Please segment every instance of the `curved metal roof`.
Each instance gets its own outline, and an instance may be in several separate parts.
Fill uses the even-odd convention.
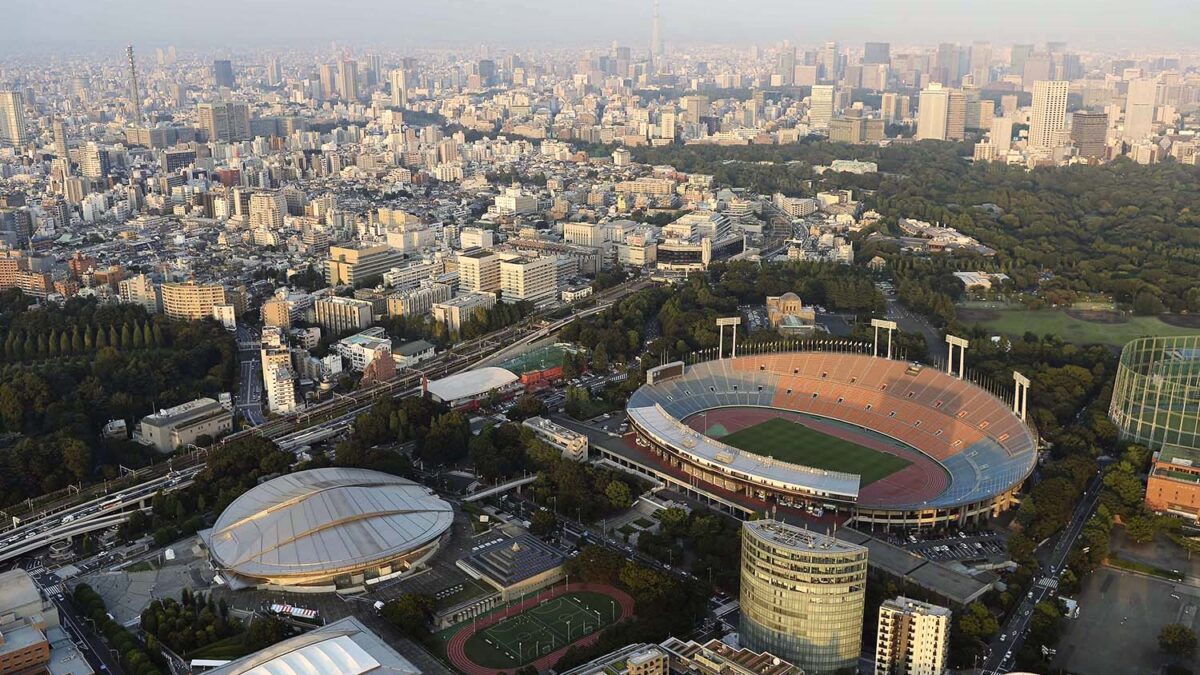
[[[480,396],[492,390],[509,385],[517,381],[518,377],[512,372],[500,367],[483,367],[428,382],[428,392],[442,401],[453,401]]]
[[[311,575],[363,567],[388,560],[433,541],[450,527],[453,517],[451,506],[420,485],[403,478],[371,470],[346,468],[323,468],[284,475],[253,488],[235,500],[220,515],[211,533],[210,548],[213,558],[223,566],[245,577],[281,577]]]

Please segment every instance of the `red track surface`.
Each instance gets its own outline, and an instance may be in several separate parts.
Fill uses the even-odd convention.
[[[466,641],[477,632],[568,592],[583,591],[597,592],[610,596],[616,600],[621,608],[620,621],[633,615],[634,601],[627,593],[609,585],[589,583],[575,583],[568,586],[560,586],[538,594],[533,598],[494,613],[464,627],[452,636],[447,644],[447,656],[454,667],[466,675],[491,675],[499,671],[495,669],[479,666],[467,657],[465,650]],[[601,631],[597,631],[531,663],[541,671],[553,666],[571,645],[587,645],[598,639]]]
[[[692,428],[704,434],[706,423],[709,428],[720,423],[729,434],[753,426],[774,418],[782,418],[806,426],[815,430],[871,449],[903,458],[912,463],[904,468],[861,489],[858,501],[860,505],[870,507],[917,503],[935,498],[948,488],[949,475],[935,460],[917,450],[883,442],[873,434],[859,433],[844,426],[809,416],[787,411],[748,407],[744,408],[718,408],[694,415],[683,421]]]

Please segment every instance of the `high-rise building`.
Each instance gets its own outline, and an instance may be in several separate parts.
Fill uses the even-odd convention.
[[[20,91],[12,90],[0,91],[0,145],[15,147],[24,147],[29,141],[28,131],[26,127],[24,109],[24,97]]]
[[[881,116],[885,124],[891,124],[901,120],[898,102],[898,95],[894,92],[884,92],[881,97],[881,103],[880,108]]]
[[[863,64],[890,64],[890,43],[884,42],[865,42]]]
[[[1129,81],[1124,114],[1125,112],[1122,138],[1126,140],[1139,140],[1151,133],[1155,117],[1155,106],[1157,98],[1157,83],[1151,78],[1137,78]]]
[[[811,89],[810,97],[809,124],[814,127],[823,128],[828,127],[834,113],[834,97],[835,89],[833,85],[813,85]]]
[[[272,86],[276,86],[282,83],[282,73],[279,60],[278,58],[272,58],[268,61],[267,68],[267,83]]]
[[[533,258],[521,257],[508,260],[502,260],[499,265],[502,301],[510,303],[524,301],[535,303],[541,303],[555,299],[557,292],[557,265],[555,256]]]
[[[201,320],[211,317],[213,305],[227,305],[225,288],[219,284],[199,284],[192,282],[184,283],[165,283],[160,288],[164,315],[172,318],[190,320]]]
[[[1077,111],[1071,115],[1071,139],[1078,152],[1079,156],[1091,159],[1105,159],[1107,154],[1107,138],[1109,119],[1107,112],[1097,112]]]
[[[1054,67],[1052,55],[1044,52],[1038,52],[1029,55],[1026,59],[1022,76],[1023,89],[1031,92],[1036,82],[1054,80]]]
[[[1010,51],[1010,72],[1019,75],[1024,73],[1025,64],[1028,58],[1034,52],[1034,45],[1030,44],[1020,44],[1018,45],[1013,45]]]
[[[357,101],[359,97],[358,76],[357,62],[350,59],[342,59],[338,65],[338,76],[339,96],[344,102]]]
[[[94,142],[89,142],[83,149],[80,155],[80,169],[84,177],[94,180],[101,180],[107,176],[111,168],[108,153]]]
[[[938,140],[947,140],[947,121],[950,103],[950,90],[938,83],[931,83],[927,88],[921,91],[919,100],[917,132],[915,136],[917,140],[933,139]]]
[[[822,76],[825,81],[834,83],[838,82],[842,74],[842,68],[840,47],[837,42],[825,42],[819,53],[819,64],[822,69]]]
[[[212,67],[214,83],[217,88],[225,87],[232,89],[235,85],[235,80],[231,61],[227,60],[215,60]]]
[[[1031,122],[1029,132],[1029,145],[1031,149],[1045,150],[1055,147],[1061,133],[1066,127],[1066,113],[1069,82],[1061,81],[1039,81],[1034,83]]]
[[[251,194],[249,206],[249,225],[252,230],[261,228],[275,231],[284,228],[284,218],[287,212],[287,205],[285,195],[278,191],[259,191]]]
[[[1013,133],[1014,123],[1013,118],[1005,116],[993,118],[991,128],[990,139],[994,154],[997,159],[1003,160],[1010,151]]]
[[[390,79],[391,83],[392,106],[403,108],[408,106],[408,86],[409,76],[407,71],[402,68],[398,68],[391,71]]]
[[[974,84],[981,87],[987,84],[990,80],[990,70],[992,58],[992,49],[990,44],[986,42],[977,42],[972,44],[970,49],[969,72],[974,80]]]
[[[331,99],[336,91],[336,69],[334,65],[330,64],[320,64],[318,74],[320,91],[316,97],[321,100]]]
[[[659,60],[663,53],[663,45],[661,33],[661,28],[659,6],[658,0],[655,0],[653,4],[650,51],[652,59],[657,67]]]
[[[947,670],[948,653],[952,612],[947,608],[900,596],[882,603],[879,611],[875,658],[875,675],[943,675]]]
[[[960,64],[961,58],[960,48],[957,44],[949,43],[941,43],[936,51],[934,76],[936,81],[948,86],[958,85],[961,79]]]
[[[52,123],[52,132],[54,141],[55,153],[59,158],[69,159],[69,147],[68,136],[65,122],[62,118],[56,117]]]
[[[134,124],[140,124],[142,120],[141,107],[141,98],[137,75],[137,71],[133,45],[127,45],[127,58],[129,70],[129,89],[128,94],[130,102],[130,112],[132,113]]]
[[[500,289],[500,262],[496,252],[486,249],[466,251],[458,255],[459,288],[463,291],[482,293],[493,293]]]
[[[745,521],[742,525],[740,642],[742,646],[758,651],[767,651],[798,666],[808,673],[828,673],[857,667],[861,646],[868,552],[865,547],[774,520]]]
[[[784,45],[781,49],[779,56],[778,70],[781,86],[792,86],[795,82],[796,56],[796,48],[791,45]]]
[[[269,412],[276,414],[285,414],[293,412],[298,408],[295,393],[295,374],[289,364],[263,361],[263,376]],[[282,351],[286,356],[288,353],[286,349]]]
[[[948,94],[948,100],[946,130],[946,139],[951,140],[964,140],[965,134],[967,111],[967,99],[965,93],[960,89],[951,89]]]
[[[251,139],[249,109],[247,103],[233,102],[219,102],[215,103],[202,103],[197,106],[199,125],[207,132],[209,141],[224,142],[247,140]]]

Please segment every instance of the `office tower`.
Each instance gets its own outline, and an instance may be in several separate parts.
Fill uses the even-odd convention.
[[[342,59],[338,65],[338,89],[340,98],[345,102],[358,101],[358,80],[357,63],[349,59]]]
[[[916,140],[930,139],[947,140],[947,121],[950,103],[950,90],[939,83],[931,83],[927,89],[921,91],[919,101]]]
[[[272,58],[268,61],[267,68],[267,83],[272,86],[278,86],[282,81],[282,76],[280,63],[278,58]]]
[[[864,547],[773,520],[743,522],[742,533],[740,608],[740,644],[756,651],[767,651],[811,673],[828,673],[857,667],[861,645],[868,550]]]
[[[966,106],[966,121],[965,128],[972,130],[981,130],[986,131],[990,129],[994,114],[995,106],[994,102],[988,99],[980,100],[968,100]]]
[[[890,43],[884,42],[865,42],[863,64],[890,64]]]
[[[1023,74],[1026,62],[1028,58],[1033,52],[1034,46],[1030,44],[1023,44],[1021,45],[1013,45],[1010,52],[1010,72],[1019,75]]]
[[[164,315],[172,318],[190,320],[201,320],[211,317],[213,305],[227,305],[225,288],[218,284],[199,284],[192,282],[185,283],[165,283],[160,288]]]
[[[683,114],[686,122],[697,124],[701,121],[701,118],[707,116],[710,110],[710,103],[708,97],[703,95],[689,95],[681,98],[680,102],[683,107]]]
[[[782,48],[779,57],[778,69],[779,73],[781,86],[793,86],[795,82],[796,58],[796,51],[794,46],[784,44]]]
[[[521,257],[501,261],[499,265],[501,298],[504,302],[511,303],[526,301],[537,304],[554,300],[557,295],[557,258],[553,256],[535,258]]]
[[[207,132],[209,141],[226,142],[251,139],[248,104],[231,102],[220,102],[216,103],[203,103],[197,106],[199,126]]]
[[[23,96],[20,91],[12,90],[0,91],[0,145],[15,147],[23,147],[30,141],[26,127]]]
[[[986,42],[977,42],[972,44],[970,51],[969,71],[973,78],[976,85],[981,86],[988,84],[990,80],[990,71],[992,56],[992,49],[990,44]]]
[[[391,71],[391,93],[393,106],[402,108],[407,107],[408,101],[407,91],[408,87],[408,74],[406,70],[402,68],[398,68]]]
[[[500,259],[492,250],[480,249],[461,253],[457,256],[459,277],[459,286],[461,290],[480,293],[493,293],[501,288],[500,269]]]
[[[177,60],[177,51],[176,46],[172,45],[167,48],[166,59],[168,65],[174,65]]]
[[[967,101],[965,93],[959,89],[950,89],[948,96],[946,131],[946,140],[965,140],[965,134],[967,111]]]
[[[1127,140],[1139,140],[1151,133],[1155,115],[1155,105],[1157,97],[1157,84],[1153,79],[1145,78],[1129,80],[1125,108],[1125,116],[1122,137]]]
[[[875,675],[941,675],[947,671],[947,664],[952,612],[944,607],[900,596],[882,603],[879,610],[875,658]]]
[[[826,81],[837,83],[842,74],[841,59],[839,46],[837,42],[825,42],[819,55],[821,65],[823,70],[823,76]]]
[[[1054,80],[1053,59],[1049,53],[1040,52],[1029,55],[1026,59],[1022,77],[1023,90],[1031,91],[1036,82]]]
[[[1003,116],[993,118],[991,126],[990,141],[995,155],[998,159],[1002,159],[1010,152],[1013,133],[1014,122],[1012,117]]]
[[[961,80],[960,68],[960,49],[958,45],[950,43],[941,43],[936,51],[934,76],[935,80],[945,85],[950,86],[957,84]]]
[[[129,70],[128,74],[129,80],[129,97],[134,124],[141,124],[142,120],[140,90],[137,77],[137,72],[134,51],[132,45],[128,45],[126,50]]]
[[[319,79],[320,91],[317,98],[321,100],[331,99],[336,90],[336,71],[335,66],[328,64],[321,64],[319,67]]]
[[[651,29],[651,42],[650,47],[652,60],[656,66],[663,53],[663,46],[661,34],[661,29],[659,5],[659,1],[655,0],[653,4],[652,22]]]
[[[881,117],[886,124],[891,124],[900,119],[898,115],[898,95],[894,92],[884,92],[881,97],[881,102],[880,109]]]
[[[69,159],[69,145],[66,124],[62,118],[56,117],[52,123],[52,130],[56,155],[61,158]]]
[[[809,116],[809,125],[815,127],[828,127],[834,112],[834,85],[816,85],[811,88]]]
[[[1081,157],[1092,159],[1104,159],[1107,155],[1107,136],[1109,120],[1108,114],[1104,112],[1091,112],[1079,111],[1072,114],[1071,119],[1071,139]]]
[[[1034,84],[1031,121],[1029,132],[1029,148],[1034,149],[1049,149],[1056,146],[1060,134],[1066,127],[1066,109],[1069,84],[1065,81],[1039,81]]]
[[[215,60],[213,63],[213,71],[214,83],[217,88],[226,87],[232,89],[235,85],[235,81],[231,61],[227,60]]]

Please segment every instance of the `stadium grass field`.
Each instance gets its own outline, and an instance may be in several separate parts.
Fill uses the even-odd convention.
[[[621,608],[614,599],[602,593],[587,591],[574,591],[554,598],[480,631],[470,637],[464,647],[465,655],[477,665],[495,669],[516,668],[532,662],[584,637],[596,633],[621,618]]]
[[[721,441],[745,451],[813,468],[859,474],[862,488],[911,465],[909,460],[890,454],[870,449],[781,418],[775,418],[721,437]]]

